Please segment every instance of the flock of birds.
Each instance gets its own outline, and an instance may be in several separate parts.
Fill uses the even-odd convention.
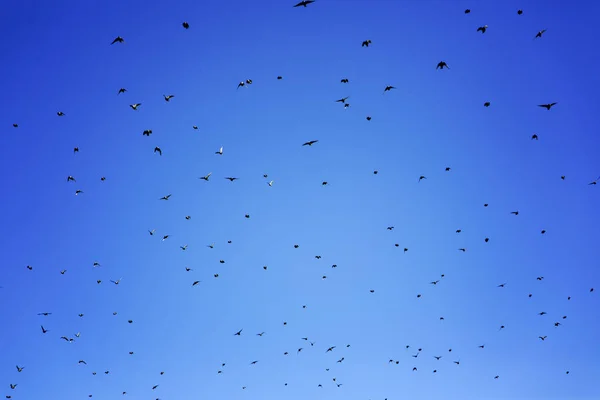
[[[424,350],[418,346],[405,345],[405,349],[413,352],[409,355],[415,362],[408,368],[415,372],[419,371],[417,359],[425,357],[431,357],[436,360],[451,358],[452,364],[460,366],[460,356],[454,354],[452,348],[448,348],[445,354],[432,354],[424,355]],[[18,364],[14,366],[16,375],[2,378],[9,379],[8,386],[12,392],[5,395],[6,399],[17,398],[20,386],[18,382],[21,374],[27,374],[27,366]],[[318,345],[308,337],[301,337],[302,344],[289,351],[285,351],[282,355],[287,356],[292,352],[298,354]],[[45,336],[51,331],[47,327],[52,325],[53,312],[44,311],[37,314],[45,320],[40,325],[40,333]],[[84,359],[74,360],[74,363],[90,368],[89,374],[110,374],[111,370],[97,370],[98,366],[91,365]],[[350,352],[351,344],[328,345],[318,350],[327,353],[338,352],[343,349]],[[559,315],[547,323],[557,329],[566,323],[567,315]],[[57,340],[72,343],[80,339],[81,332],[71,335],[57,336]],[[172,234],[158,233],[156,229],[148,229],[146,235],[153,236],[158,235],[162,241],[168,241]],[[235,332],[230,333],[234,337],[250,334],[261,338],[266,332],[257,332],[249,333],[242,328]],[[308,148],[319,145],[319,139],[312,139],[297,145]],[[554,101],[536,105],[550,111],[559,103]],[[334,100],[345,108],[350,107],[349,96]],[[236,89],[245,88],[253,84],[252,79],[246,79],[239,82]],[[428,283],[432,286],[436,286],[442,283],[446,275],[442,274]],[[294,5],[294,7],[306,7],[313,4],[315,0],[304,0]],[[442,60],[436,66],[436,70],[450,70],[449,64]],[[129,105],[133,113],[143,108],[143,103],[133,103]],[[118,45],[125,43],[125,38],[118,36],[109,44]],[[74,174],[66,177],[67,184],[79,184]],[[211,171],[197,179],[208,182],[213,178]],[[487,24],[476,28],[477,33],[485,34],[488,29]],[[330,377],[333,383],[338,389],[347,382],[339,382],[335,377]],[[383,94],[396,90],[396,86],[388,85],[383,88]],[[163,94],[164,102],[170,102],[176,97],[172,94]],[[534,39],[541,39],[547,30],[543,29],[534,34]],[[215,156],[224,156],[224,147],[222,146],[214,151]],[[226,363],[222,363],[215,373],[219,375],[225,372]],[[174,194],[169,193],[155,200],[169,201]],[[387,362],[396,365],[406,362],[391,357]],[[276,183],[264,174],[265,184],[271,187]],[[150,128],[141,132],[144,137],[150,137],[154,133]],[[368,38],[361,43],[361,47],[367,48],[373,44]],[[345,360],[345,355],[339,355],[334,364],[342,364]],[[189,284],[193,287],[198,286],[202,281],[198,279],[192,279]],[[117,95],[126,95],[129,91],[123,87],[117,90]],[[162,147],[156,146],[153,151],[159,156],[163,155]],[[231,182],[237,181],[240,177],[232,176],[222,177]],[[65,112],[59,110],[56,115],[61,118],[69,118]],[[536,340],[543,341],[548,340],[548,335],[540,334]],[[160,383],[147,388],[158,393]],[[518,216],[519,210],[507,210],[507,214]],[[410,248],[406,248],[395,242],[394,247],[400,247],[405,254]],[[93,268],[101,268],[101,264],[96,261],[90,263]],[[600,177],[590,181],[587,185],[597,185]],[[73,192],[78,196],[85,193],[77,187]],[[504,282],[497,285],[497,289],[503,289],[508,285]],[[256,365],[261,360],[249,360],[248,365]],[[122,278],[109,281],[115,285],[119,285]],[[190,28],[189,22],[183,22],[182,26],[185,30]],[[426,176],[414,177],[419,182],[426,180]],[[185,244],[179,247],[181,251],[186,251],[189,245]],[[81,151],[76,145],[72,150],[75,155]],[[342,78],[340,83],[349,84],[349,78]],[[473,344],[480,349],[484,350],[485,344]],[[26,270],[35,271],[31,265],[25,265]],[[506,325],[498,324],[498,331],[502,331]],[[500,373],[489,377],[493,379],[500,379]],[[541,283],[545,278],[539,275],[536,280]],[[215,243],[205,245],[210,249],[214,249]],[[538,140],[538,134],[533,134],[530,139]],[[68,269],[60,269],[60,274],[65,275]],[[315,386],[319,388],[323,387],[322,383],[315,382]],[[490,107],[491,102],[484,102],[483,107]],[[415,298],[422,298],[422,293],[415,293]],[[192,272],[193,268],[185,267],[185,272]],[[387,231],[393,231],[395,226],[388,226]],[[466,252],[467,248],[458,248],[457,251]],[[591,295],[595,290],[591,286],[588,291]],[[547,315],[546,311],[540,311],[539,316]],[[450,172],[452,167],[445,167],[445,172]],[[320,185],[327,186],[328,181],[322,181]],[[218,279],[220,274],[214,273],[213,278]],[[99,286],[103,281],[99,278],[96,282]],[[133,324],[133,319],[127,319],[128,324]],[[166,371],[157,371],[161,377]],[[429,372],[438,373],[437,367]],[[276,76],[276,80],[282,80],[283,76]],[[15,122],[12,127],[18,128],[19,124]],[[468,15],[471,11],[468,8],[464,13]],[[457,229],[455,233],[460,234],[463,230]],[[518,9],[517,14],[522,15],[523,11]],[[101,175],[100,180],[105,181],[106,177]],[[191,216],[186,214],[185,219],[190,220]],[[491,239],[484,237],[485,244]],[[546,230],[541,230],[540,234],[545,235]],[[371,116],[366,116],[367,121],[371,121]],[[379,171],[374,169],[373,174],[377,175]],[[528,298],[532,298],[532,293],[527,293]],[[565,180],[566,176],[560,176],[560,180]],[[250,214],[245,214],[244,218],[250,218]],[[570,370],[564,370],[564,374],[569,374]],[[194,125],[193,129],[198,131],[198,126]],[[299,244],[294,244],[294,248],[299,248]],[[321,255],[316,255],[315,259],[320,259]],[[375,289],[370,289],[369,293],[374,293]],[[80,312],[79,317],[83,318],[84,314]],[[264,271],[268,269],[267,265],[263,267]],[[327,279],[326,274],[320,279]],[[564,301],[571,301],[570,296]],[[288,324],[284,320],[283,327]],[[337,264],[330,266],[335,269]],[[123,396],[128,391],[122,391]],[[94,394],[88,394],[91,399]],[[224,264],[222,258],[219,263]],[[240,386],[245,390],[247,386]],[[301,306],[306,310],[306,305]],[[487,203],[482,207],[488,207]],[[135,354],[131,350],[130,355]]]

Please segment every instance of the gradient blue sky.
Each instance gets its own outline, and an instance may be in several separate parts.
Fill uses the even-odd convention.
[[[1,174],[4,189],[0,219],[0,395],[15,399],[115,399],[125,390],[129,399],[342,399],[346,400],[451,399],[598,399],[600,279],[597,260],[600,187],[588,184],[600,175],[597,130],[598,55],[593,28],[600,4],[585,2],[578,7],[550,2],[319,0],[305,8],[293,8],[294,1],[268,0],[259,2],[135,1],[120,2],[11,0],[3,3],[2,27]],[[348,110],[333,101],[350,95]],[[536,105],[559,102],[550,112]],[[239,81],[248,79],[254,83],[236,90]],[[441,59],[452,69],[435,70]],[[548,29],[541,39],[532,39],[540,29]],[[301,145],[308,140],[320,140],[311,147]],[[109,45],[117,35],[126,42]],[[197,178],[213,172],[208,183]],[[485,35],[475,30],[489,24]],[[382,94],[388,84],[398,88]],[[137,112],[128,105],[143,103]]]

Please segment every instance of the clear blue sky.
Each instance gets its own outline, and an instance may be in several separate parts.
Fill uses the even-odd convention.
[[[1,176],[4,188],[0,221],[0,395],[20,399],[116,399],[126,390],[128,399],[364,400],[435,399],[598,399],[600,279],[597,262],[600,185],[588,185],[600,175],[597,128],[598,56],[594,28],[600,5],[589,1],[574,7],[550,2],[319,0],[305,8],[280,0],[255,2],[141,1],[112,2],[12,0],[2,5]],[[349,95],[350,108],[334,102]],[[442,59],[451,69],[435,70]],[[549,111],[537,105],[558,102]],[[235,89],[248,78],[253,84]],[[212,171],[209,181],[198,179]]]

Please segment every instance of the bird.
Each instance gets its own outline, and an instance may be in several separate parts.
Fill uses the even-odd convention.
[[[119,94],[127,92],[127,89],[125,88],[121,88],[119,89],[117,94],[119,95]]]
[[[269,187],[272,187],[274,182],[273,180],[272,180],[268,182],[267,183]]]
[[[222,155],[223,155],[223,146],[221,146],[219,150],[215,152],[215,154]]]
[[[209,172],[208,174],[204,176],[199,178],[200,179],[207,181],[209,181],[209,179],[212,174],[212,172]]]
[[[15,128],[18,128],[20,126],[16,123],[14,123],[11,125]]]
[[[201,282],[202,281],[196,280],[198,281],[194,281],[192,284],[192,286],[195,286]]]
[[[388,85],[388,86],[385,87],[384,92],[384,93],[393,89],[396,89],[396,87]]]
[[[481,31],[483,35],[483,33],[485,33],[488,27],[488,25],[483,25],[485,26],[481,26],[477,28],[477,32]]]
[[[349,79],[345,78],[342,78],[340,82],[343,83],[349,83]]]
[[[468,14],[472,11],[470,9],[466,9],[464,12],[466,14]]]
[[[317,140],[312,140],[307,142],[306,142],[301,146],[311,146],[319,141]]]
[[[58,111],[57,114],[59,117],[67,115],[61,111]]]
[[[157,229],[151,229],[153,230],[148,230],[148,231],[151,236],[154,235],[154,234],[156,230]]]
[[[189,23],[187,22],[183,22],[182,25],[185,29],[188,29],[189,27]]]
[[[437,64],[436,69],[444,69],[444,67],[448,69],[450,69],[446,62],[445,61],[441,61]]]
[[[351,96],[346,96],[348,97],[344,97],[335,101],[336,102],[340,102],[344,104],[346,104],[346,100]]]
[[[49,331],[46,329],[41,325],[41,329],[43,334],[47,333]]]
[[[541,104],[537,106],[539,107],[546,108],[548,110],[552,109],[550,108],[557,104],[557,102],[552,102],[554,103],[545,104]]]
[[[492,104],[489,102],[485,102],[484,105],[486,107],[488,107]]]
[[[160,156],[162,156],[162,152],[161,148],[157,146],[157,147],[154,148],[154,153],[157,153],[158,152]]]
[[[16,368],[18,372],[22,372],[24,368],[25,367],[19,367],[17,364]]]
[[[243,331],[243,328],[241,329],[234,334],[234,336],[241,336],[241,332]]]
[[[315,0],[303,0],[292,7],[301,7],[299,6],[307,7],[307,5],[308,5],[315,2]]]
[[[79,151],[79,147],[74,147],[73,151],[74,153],[78,153]]]
[[[121,36],[117,36],[112,42],[111,45],[117,43],[123,43],[124,41],[124,40]]]
[[[131,104],[130,107],[134,110],[138,110],[139,106],[143,105],[140,103],[133,103],[135,104]]]
[[[510,213],[514,215],[519,215],[519,212],[517,211],[511,211]]]
[[[149,130],[144,130],[142,134],[144,135],[142,136],[149,136],[154,132],[151,129]]]
[[[277,76],[276,80],[277,78],[277,80],[281,80],[284,78],[281,76]]]
[[[169,200],[171,196],[171,194],[167,194],[169,195],[166,195],[160,198],[159,200]]]
[[[370,40],[365,40],[364,42],[363,40],[361,47],[369,47],[369,45],[373,42]]]
[[[518,15],[522,15],[523,14],[523,10],[519,9],[517,12]]]
[[[173,99],[174,95],[163,95],[164,98],[166,102],[169,102],[171,99],[172,97]]]
[[[538,136],[537,134],[533,134],[531,137],[531,140],[538,140]]]
[[[424,179],[428,179],[426,177],[421,175],[418,180],[418,182],[419,182]]]
[[[540,338],[542,341],[546,341],[544,340],[548,337],[546,336],[539,336],[539,340]]]
[[[226,179],[232,182],[239,179],[240,178],[234,177],[227,177],[223,178]]]
[[[539,38],[541,38],[543,34],[548,30],[544,29],[542,30],[541,30],[535,35],[534,39]]]

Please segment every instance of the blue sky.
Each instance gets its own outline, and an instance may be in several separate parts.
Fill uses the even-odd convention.
[[[597,258],[599,185],[587,185],[599,176],[596,99],[599,83],[593,28],[600,6],[591,2],[573,8],[540,2],[384,1],[319,0],[305,8],[279,0],[257,2],[131,1],[120,3],[60,1],[51,4],[22,0],[4,4],[0,50],[4,56],[0,172],[4,184],[0,284],[0,395],[20,399],[114,399],[126,391],[129,399],[405,399],[591,399],[600,396],[594,381],[599,374],[598,319],[600,280]],[[349,95],[350,108],[334,102]],[[550,112],[536,105],[557,102]],[[443,59],[451,69],[435,69]],[[119,35],[126,41],[109,45]],[[236,89],[247,78],[253,83]],[[198,179],[212,171],[209,181]],[[142,103],[136,112],[128,105]]]

